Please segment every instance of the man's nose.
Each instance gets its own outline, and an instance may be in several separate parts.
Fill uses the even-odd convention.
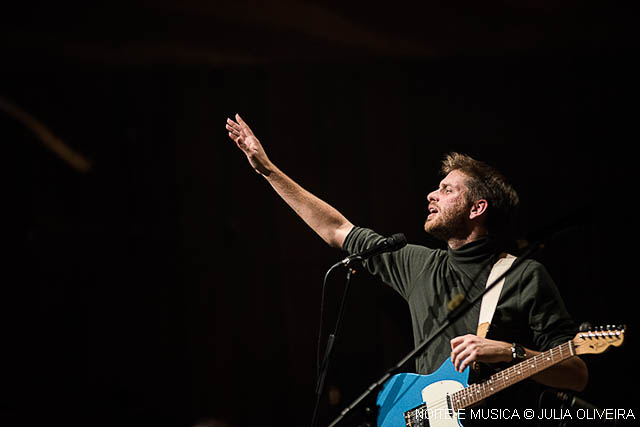
[[[433,202],[437,201],[437,190],[435,190],[428,194],[427,199],[429,202]]]

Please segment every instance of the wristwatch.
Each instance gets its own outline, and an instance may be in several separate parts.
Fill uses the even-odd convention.
[[[518,361],[523,360],[527,358],[527,355],[525,350],[524,347],[517,343],[513,343],[511,347],[512,355],[514,361]]]

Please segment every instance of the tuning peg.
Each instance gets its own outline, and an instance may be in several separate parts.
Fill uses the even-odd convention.
[[[589,322],[584,322],[580,324],[579,328],[579,332],[587,332],[591,331],[592,327],[592,324]]]

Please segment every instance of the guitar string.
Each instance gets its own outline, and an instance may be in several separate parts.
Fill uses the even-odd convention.
[[[539,366],[543,366],[545,359],[552,362],[548,367],[569,357],[562,357],[563,349],[560,347],[569,346],[569,341],[551,349],[548,351],[535,356],[525,363],[523,362],[498,372],[490,377],[487,381],[480,383],[473,384],[449,395],[450,400],[457,394],[463,394],[460,398],[454,400],[457,402],[468,400],[475,400],[476,396],[487,393],[486,386],[493,381],[502,381],[503,385],[507,387],[521,381],[522,372],[528,374],[530,370],[536,371],[532,375],[547,368],[538,369]],[[446,397],[432,402],[426,409],[430,409],[434,410],[447,408],[449,405]],[[562,360],[554,361],[554,356],[559,353]],[[517,380],[509,379],[513,374]],[[517,367],[522,364],[521,369]],[[481,400],[489,396],[484,396]],[[419,411],[418,408],[413,411]]]
[[[538,372],[569,357],[570,357],[570,347],[563,351],[563,347],[568,347],[570,342],[567,342],[551,349],[532,358],[498,372],[485,381],[481,383],[474,384],[457,392],[453,396],[456,403],[459,402],[467,403],[466,400],[474,401],[481,395],[481,400]],[[495,383],[499,387],[503,386],[499,390],[495,390],[490,386]],[[568,354],[566,356],[562,355],[564,351]],[[454,398],[457,393],[458,399]],[[486,390],[489,385],[490,390]],[[559,361],[556,356],[560,357]]]
[[[433,410],[450,409],[448,398],[450,399],[457,395],[462,394],[455,402],[470,400],[474,403],[478,395],[487,393],[486,385],[491,384],[492,378],[496,381],[502,380],[503,386],[506,388],[524,379],[573,356],[574,352],[571,347],[572,340],[539,354],[528,360],[515,365],[498,372],[490,377],[487,381],[474,384],[453,393],[447,397],[439,399],[429,404],[423,403],[424,408],[411,410],[409,416],[423,425],[422,421],[417,419],[417,413],[420,409]],[[609,332],[609,336],[606,334],[593,334],[597,338],[610,338],[613,332]],[[493,394],[492,392],[487,396],[482,396],[481,400]],[[559,355],[560,359],[556,361],[554,356]],[[525,377],[522,376],[522,372],[525,372]],[[494,392],[504,390],[502,388]],[[530,369],[535,372],[529,373]],[[512,378],[515,374],[515,380]]]

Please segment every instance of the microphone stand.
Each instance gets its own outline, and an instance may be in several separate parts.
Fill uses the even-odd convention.
[[[335,264],[329,269],[325,275],[325,282],[331,271],[340,266],[345,266],[347,269],[346,281],[334,331],[328,338],[323,359],[321,363],[315,391],[316,395],[316,399],[311,426],[316,427],[318,422],[319,409],[321,397],[324,390],[324,385],[328,371],[329,364],[333,355],[334,344],[340,331],[350,283],[352,275],[356,273],[356,266],[351,264],[357,264],[357,267],[361,267],[363,259],[359,256],[355,256],[344,260]]]
[[[398,371],[409,361],[421,353],[434,339],[440,335],[453,323],[468,311],[472,307],[501,280],[506,277],[508,273],[525,260],[533,256],[539,250],[543,249],[547,239],[539,241],[535,244],[528,247],[526,251],[515,259],[511,266],[501,274],[492,282],[486,286],[484,290],[470,301],[464,299],[455,307],[451,311],[443,323],[438,329],[391,368],[380,378],[369,386],[365,391],[340,413],[340,415],[327,427],[334,427],[341,421],[357,406],[372,393],[381,387],[394,373]]]

